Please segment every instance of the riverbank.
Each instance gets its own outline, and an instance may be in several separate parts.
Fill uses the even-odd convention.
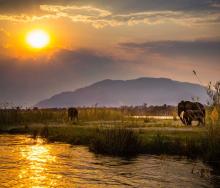
[[[220,129],[216,127],[200,128],[157,129],[149,128],[130,128],[111,126],[104,128],[100,126],[79,126],[81,125],[57,126],[42,125],[40,126],[22,126],[5,131],[1,131],[1,133],[16,134],[28,134],[35,138],[39,136],[44,138],[51,142],[63,142],[75,145],[81,145],[88,146],[91,152],[117,156],[121,156],[130,157],[139,154],[174,155],[185,156],[192,159],[200,159],[209,164],[215,168],[220,168]]]
[[[213,171],[213,169],[199,160],[190,160],[183,157],[173,156],[141,155],[132,158],[114,157],[103,155],[96,155],[88,150],[88,148],[83,146],[73,146],[63,143],[46,143],[44,139],[39,138],[33,139],[26,135],[6,135],[0,135],[0,162],[0,183],[1,187],[14,187],[16,182],[16,187],[87,187],[91,188],[104,187],[108,188],[135,187],[219,187],[220,183],[220,174]]]

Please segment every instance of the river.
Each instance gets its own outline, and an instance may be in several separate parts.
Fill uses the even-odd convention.
[[[68,188],[75,187],[79,188],[108,187],[150,187],[154,188],[162,187],[166,188],[173,187],[182,187],[186,188],[195,187],[220,187],[220,176],[212,174],[212,169],[204,164],[200,161],[193,161],[182,158],[162,156],[140,155],[137,158],[127,159],[97,155],[90,153],[86,147],[57,143],[48,144],[39,138],[35,140],[26,136],[20,135],[0,135],[0,187],[31,187],[35,188],[40,187],[57,187]]]

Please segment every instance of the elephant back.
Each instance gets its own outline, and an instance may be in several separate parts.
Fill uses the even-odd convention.
[[[178,115],[182,114],[180,113],[184,111],[185,112],[189,110],[193,110],[196,111],[198,110],[204,113],[202,114],[205,114],[205,109],[204,105],[200,104],[202,103],[197,102],[185,101],[181,101],[178,105]]]

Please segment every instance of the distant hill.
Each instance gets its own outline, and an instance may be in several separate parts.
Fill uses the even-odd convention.
[[[109,80],[109,79],[98,82],[86,87],[78,89],[72,92],[63,92],[59,94],[55,95],[48,99],[42,101],[35,105],[36,107],[45,108],[65,107],[76,106],[94,106],[97,102],[98,106],[113,106],[115,107],[125,105],[140,105],[146,103],[149,105],[160,105],[164,104],[175,105],[181,100],[190,100],[194,97],[199,97],[200,102],[206,103],[208,98],[204,87],[200,85],[184,82],[175,81],[170,79],[164,78],[137,78],[139,79],[127,80]]]

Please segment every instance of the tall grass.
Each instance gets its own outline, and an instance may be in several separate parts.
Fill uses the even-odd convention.
[[[201,159],[205,162],[211,164],[213,167],[218,168],[220,167],[220,127],[216,126],[216,127],[211,126],[204,131],[198,132],[187,132],[189,133],[179,132],[172,131],[173,133],[165,131],[160,131],[152,133],[142,133],[142,142],[143,144],[142,149],[142,153],[155,154],[160,154],[174,155],[185,156],[189,158],[195,159],[196,158]]]
[[[79,108],[79,116],[82,121],[109,121],[122,120],[124,118],[124,114],[122,112],[120,108],[106,108],[102,107],[104,108]]]
[[[134,155],[140,152],[141,150],[141,141],[137,133],[137,132],[130,130],[132,129],[118,128],[112,128],[102,129],[98,128],[95,132],[91,141],[90,146],[90,150],[96,152],[94,153],[99,153],[112,155],[127,156]]]
[[[108,107],[82,107],[78,108],[79,114],[79,119],[81,122],[96,121],[132,121],[134,125],[138,121],[132,118],[128,118],[134,115],[150,115],[154,114],[159,115],[170,114],[176,108],[169,106],[153,106],[147,107],[139,106],[135,107],[132,106],[128,107],[114,108]],[[16,108],[8,109],[7,108],[1,109],[0,107],[0,126],[5,126],[25,124],[34,123],[46,123],[55,122],[59,123],[68,121],[67,114],[67,109],[63,108],[59,109],[60,108],[48,109],[36,109],[38,108],[30,109],[20,109]]]
[[[21,112],[20,114],[18,109],[0,109],[0,126],[5,126],[18,124],[22,121]]]
[[[56,122],[60,123],[66,121],[67,121],[67,117],[66,112],[65,110],[50,110],[44,109],[46,110],[30,110],[10,109],[0,109],[0,125],[1,127],[5,127],[15,125],[27,124],[34,123],[43,123]]]
[[[36,109],[32,110],[28,109],[29,110],[19,109],[0,109],[0,127],[5,126],[6,126],[35,123],[67,123],[68,121],[67,110],[65,109]],[[79,108],[79,119],[81,122],[92,121],[108,121],[123,120],[124,117],[120,109],[121,108]]]

